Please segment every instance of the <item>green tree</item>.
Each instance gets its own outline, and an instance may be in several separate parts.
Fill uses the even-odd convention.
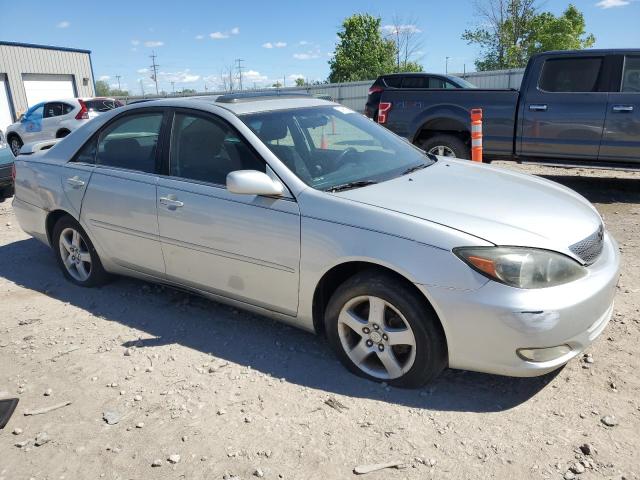
[[[102,80],[99,80],[95,82],[95,92],[97,96],[108,96],[110,92],[110,90],[109,86],[107,82]]]
[[[381,19],[368,14],[355,14],[345,19],[340,30],[337,34],[339,40],[333,56],[329,62],[330,68],[329,82],[342,82],[374,79],[382,74],[394,71],[395,66],[396,46],[392,40],[383,38],[380,30],[381,24]]]
[[[295,85],[299,87],[302,87],[306,85],[305,79],[300,77],[295,79]]]
[[[477,70],[491,70],[524,67],[531,55],[550,50],[580,49],[592,46],[595,41],[595,36],[586,33],[586,26],[583,14],[571,3],[559,17],[549,12],[539,12],[534,0],[483,0],[476,4],[477,16],[483,25],[463,33],[462,38],[470,44],[475,44],[481,47],[481,56],[475,62]]]
[[[273,86],[271,87],[277,88],[281,88],[282,86],[282,84],[278,81],[277,81],[271,85]]]

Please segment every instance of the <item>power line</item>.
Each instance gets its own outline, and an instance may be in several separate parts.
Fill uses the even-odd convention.
[[[243,59],[236,59],[237,67],[239,78],[239,88],[241,92],[243,89],[242,69],[243,69],[242,65]]]
[[[158,85],[157,73],[157,69],[160,65],[156,64],[155,60],[157,56],[154,51],[150,56],[152,60],[152,65],[149,67],[152,69],[153,73],[151,77],[154,80],[155,84],[156,92],[157,96],[159,94]]]

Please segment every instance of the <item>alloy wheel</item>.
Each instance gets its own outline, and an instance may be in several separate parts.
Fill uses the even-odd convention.
[[[449,147],[445,145],[437,145],[430,149],[428,152],[430,154],[447,157],[456,157],[456,155],[454,151]]]
[[[372,296],[360,296],[352,299],[343,306],[338,318],[338,334],[343,348],[350,360],[362,371],[376,378],[383,380],[392,380],[400,377],[409,371],[415,362],[416,352],[416,339],[409,323],[399,310],[391,304],[380,297]]]
[[[13,155],[17,157],[19,153],[22,146],[19,140],[14,137],[14,138],[11,139],[10,143],[10,147],[13,154]]]
[[[61,257],[64,265],[68,273],[76,280],[80,282],[86,281],[89,277],[91,273],[92,262],[90,253],[86,242],[80,233],[73,228],[67,227],[61,233],[59,239],[59,248]]]

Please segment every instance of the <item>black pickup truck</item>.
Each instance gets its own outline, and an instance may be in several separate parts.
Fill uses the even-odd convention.
[[[378,112],[378,122],[430,153],[470,159],[470,108],[483,108],[483,152],[485,160],[504,159],[539,162],[572,166],[582,165],[640,169],[640,50],[583,50],[549,52],[532,56],[526,68],[520,90],[458,89],[386,89],[381,96]]]

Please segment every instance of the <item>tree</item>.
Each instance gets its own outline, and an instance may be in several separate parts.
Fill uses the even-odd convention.
[[[278,81],[277,81],[271,85],[273,86],[271,87],[277,88],[281,88],[282,86],[282,84]]]
[[[302,87],[306,85],[305,79],[301,77],[295,79],[295,85],[299,87]]]
[[[345,19],[340,30],[337,34],[339,40],[332,58],[329,62],[330,68],[329,81],[334,82],[342,82],[374,79],[382,74],[394,71],[396,52],[395,44],[392,40],[383,38],[380,30],[381,24],[381,19],[368,14],[355,14]]]
[[[420,54],[423,44],[418,36],[422,31],[416,27],[417,19],[413,17],[406,19],[396,15],[392,18],[392,23],[381,28],[384,34],[395,43],[396,72],[421,72],[424,68],[415,60]]]
[[[102,80],[95,81],[95,90],[96,96],[108,96],[112,97],[123,96],[128,96],[129,92],[125,90],[111,89],[107,82]]]
[[[482,53],[475,63],[477,70],[489,70],[524,67],[531,55],[548,50],[578,49],[587,48],[594,44],[595,37],[585,32],[586,27],[583,14],[574,6],[570,4],[561,16],[557,17],[549,12],[539,12],[535,0],[479,0],[476,4],[477,15],[483,25],[464,32],[462,38],[470,44],[476,44],[480,46]]]

